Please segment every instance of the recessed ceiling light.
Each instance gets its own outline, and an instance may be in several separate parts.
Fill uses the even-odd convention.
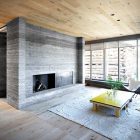
[[[114,16],[116,14],[111,14],[111,16]]]

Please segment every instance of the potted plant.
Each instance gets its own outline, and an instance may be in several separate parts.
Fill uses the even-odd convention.
[[[109,76],[108,77],[107,84],[109,85],[113,93],[114,94],[115,94],[117,90],[122,89],[120,88],[124,85],[123,84],[121,81],[117,80],[116,81],[111,78],[113,77]]]

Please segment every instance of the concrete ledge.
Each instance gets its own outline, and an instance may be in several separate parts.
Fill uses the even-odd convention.
[[[19,109],[21,109],[28,106],[33,104],[36,103],[40,103],[38,102],[49,100],[55,97],[57,97],[61,96],[65,94],[71,94],[69,93],[74,92],[79,89],[84,90],[85,86],[82,84],[73,84],[75,85],[70,85],[62,87],[49,90],[43,91],[41,92],[43,93],[36,94],[38,93],[34,93],[37,95],[31,96],[27,98],[23,101],[22,100],[22,104],[19,105]]]

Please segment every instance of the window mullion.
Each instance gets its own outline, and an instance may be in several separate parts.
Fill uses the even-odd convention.
[[[106,80],[106,52],[104,42],[103,44],[103,68],[104,80]]]
[[[90,47],[90,80],[92,80],[92,53],[91,44]]]
[[[137,46],[136,51],[136,56],[137,54],[136,59],[136,79],[138,80],[139,73],[138,72],[138,62],[139,64],[138,59],[138,40],[137,38],[137,42],[136,46],[137,44],[136,48]]]
[[[120,51],[119,44],[119,40],[118,42],[118,80],[120,80]]]

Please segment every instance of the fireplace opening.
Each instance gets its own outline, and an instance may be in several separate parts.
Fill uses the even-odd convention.
[[[36,75],[33,76],[33,92],[37,92],[50,89],[55,88],[55,74],[53,73],[50,74]]]

